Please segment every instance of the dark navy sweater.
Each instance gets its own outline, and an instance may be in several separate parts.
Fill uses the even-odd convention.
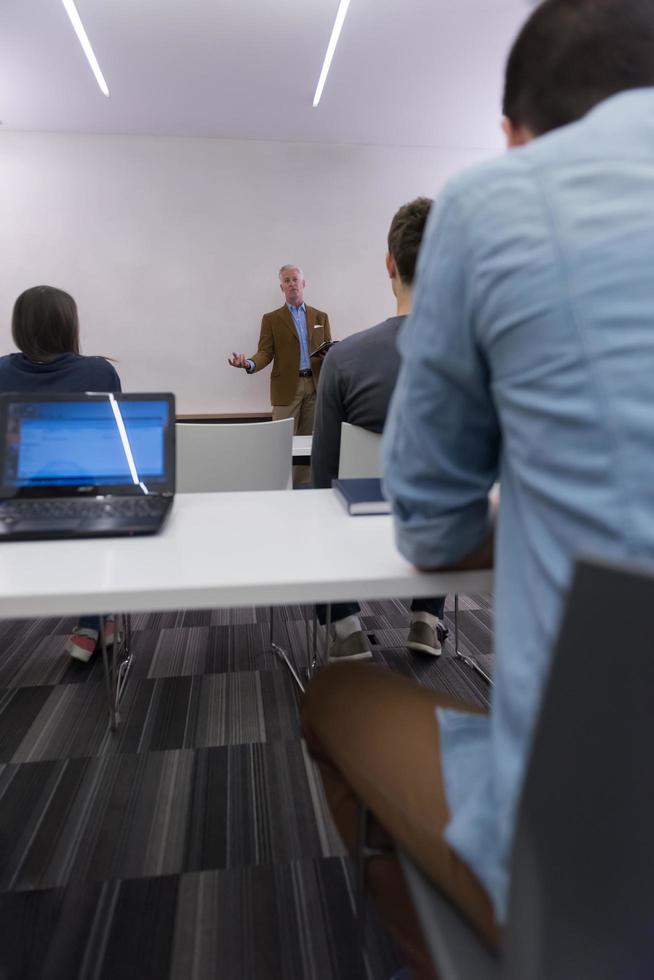
[[[114,392],[121,391],[120,379],[114,367],[104,358],[97,356],[85,356],[72,353],[64,354],[47,363],[37,363],[30,360],[21,352],[0,357],[0,393],[17,392]]]

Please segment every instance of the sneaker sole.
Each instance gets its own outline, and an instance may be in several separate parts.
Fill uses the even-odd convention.
[[[439,657],[442,653],[442,648],[436,648],[413,641],[406,643],[407,649],[408,649],[414,652],[424,653],[433,657]]]
[[[347,661],[352,661],[372,659],[372,652],[366,651],[356,654],[339,656],[335,657],[328,656],[328,663],[337,663]]]

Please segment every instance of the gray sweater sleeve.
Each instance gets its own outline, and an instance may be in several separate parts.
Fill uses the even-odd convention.
[[[321,372],[317,395],[311,458],[313,487],[318,488],[330,488],[332,479],[338,477],[338,467],[341,437],[341,422],[345,420],[342,392],[343,380],[337,350],[333,348],[326,356]]]

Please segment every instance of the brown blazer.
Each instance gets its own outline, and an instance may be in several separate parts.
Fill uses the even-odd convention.
[[[255,363],[255,371],[259,371],[272,361],[271,392],[271,404],[276,407],[292,403],[298,384],[300,353],[300,345],[295,326],[288,308],[285,303],[282,307],[263,316],[257,353],[250,358]],[[314,351],[322,342],[331,340],[329,319],[327,314],[305,304],[308,336],[310,352]],[[317,387],[321,364],[321,357],[311,358],[311,365],[314,381]]]

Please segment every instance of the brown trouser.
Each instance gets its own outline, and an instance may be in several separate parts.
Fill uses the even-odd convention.
[[[311,435],[313,431],[316,399],[316,388],[312,377],[298,377],[298,383],[294,398],[287,406],[272,405],[272,415],[273,421],[290,418],[294,418],[294,435]],[[293,479],[294,485],[311,482],[311,470],[309,466],[294,466],[293,471]]]
[[[385,668],[368,664],[346,663],[325,667],[309,685],[302,707],[302,732],[320,770],[328,803],[340,834],[350,853],[356,850],[360,801],[371,811],[372,821],[369,843],[377,848],[395,842],[431,878],[491,944],[498,943],[498,933],[489,897],[478,879],[445,841],[443,833],[449,819],[440,758],[439,731],[434,709],[438,706],[473,712],[480,711],[450,696],[425,689]],[[397,859],[384,857],[368,862],[367,881],[391,933],[404,950],[416,980],[435,976]]]

